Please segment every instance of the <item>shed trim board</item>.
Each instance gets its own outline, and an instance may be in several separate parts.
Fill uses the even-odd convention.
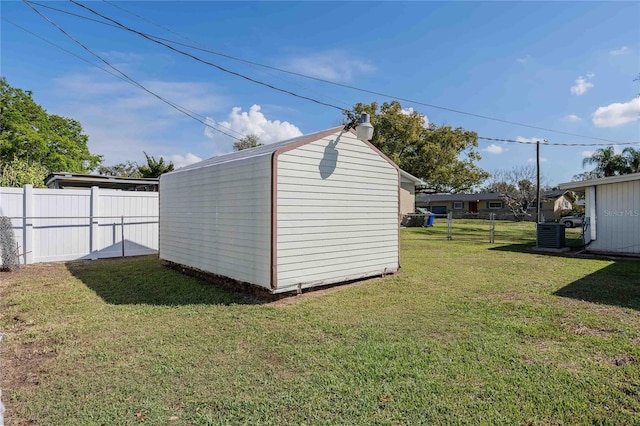
[[[270,251],[267,255],[270,262],[268,274],[269,278],[268,282],[253,282],[228,275],[230,278],[269,289],[273,293],[295,291],[292,280],[298,280],[297,289],[348,281],[373,276],[395,273],[400,266],[400,223],[399,219],[400,203],[400,192],[402,176],[401,171],[396,164],[369,142],[355,139],[355,130],[346,131],[342,125],[328,130],[281,142],[213,158],[166,174],[161,177],[161,182],[166,181],[168,176],[179,174],[189,170],[209,168],[208,166],[223,164],[239,160],[247,160],[251,158],[264,158],[269,154],[270,181],[269,185],[271,193],[269,197],[268,205],[270,209],[269,216],[270,228]],[[291,271],[295,264],[285,262],[283,272],[286,276],[284,279],[287,284],[279,285],[278,267],[279,258],[292,260],[291,254],[286,252],[296,245],[293,241],[300,237],[292,234],[299,233],[296,229],[309,229],[304,219],[298,218],[295,214],[296,203],[291,202],[290,188],[294,188],[286,181],[297,178],[295,174],[289,174],[289,170],[295,171],[295,167],[291,168],[292,164],[297,167],[298,163],[292,163],[292,157],[288,156],[287,160],[281,160],[282,155],[299,148],[318,142],[322,143],[324,139],[333,135],[337,138],[329,143],[336,143],[345,135],[349,135],[346,147],[347,157],[341,156],[343,160],[339,163],[333,159],[334,168],[342,164],[342,170],[337,181],[323,181],[329,184],[315,187],[329,189],[329,192],[315,192],[307,197],[299,198],[303,203],[299,208],[303,217],[312,218],[316,216],[312,210],[311,206],[320,204],[323,199],[316,199],[311,195],[316,194],[331,196],[337,188],[340,199],[350,201],[349,192],[353,193],[355,187],[342,180],[347,185],[342,188],[340,178],[349,179],[349,175],[343,172],[349,171],[348,166],[349,160],[353,161],[353,157],[361,152],[370,160],[361,162],[374,169],[373,175],[378,182],[385,182],[378,192],[382,194],[387,193],[391,186],[389,179],[395,174],[394,186],[396,193],[395,197],[394,217],[396,221],[393,225],[396,233],[395,246],[393,244],[382,250],[388,255],[372,253],[369,267],[364,260],[356,269],[345,269],[345,264],[336,263],[334,270],[329,264],[332,257],[329,252],[315,257],[310,254],[315,251],[310,249],[311,245],[301,244],[300,262],[307,262],[310,257],[319,259],[314,266],[310,265],[308,271],[314,271],[306,273],[307,269],[300,270],[298,278]],[[391,238],[390,227],[390,215],[385,206],[374,210],[386,224],[381,226],[388,230],[382,233],[374,232],[370,236],[382,238],[386,235]],[[161,237],[161,259],[180,264],[186,257],[172,253],[167,256],[163,256]],[[283,223],[285,232],[283,236],[290,235],[281,243],[285,246],[278,249],[279,221]],[[334,213],[326,212],[317,215],[321,222],[329,220],[329,224],[333,221],[332,216],[340,214],[334,209]],[[285,202],[281,205],[286,209],[279,214],[279,195],[278,187],[279,183],[284,189]],[[303,169],[309,165],[306,160],[299,164],[300,168],[297,172],[302,176],[308,176],[301,179],[310,181],[310,174]],[[318,148],[314,146],[300,153],[305,158],[313,158],[310,154],[317,155]],[[346,223],[357,219],[357,206],[356,211],[346,211]],[[284,182],[279,182],[279,165],[283,161],[283,170],[287,171]],[[355,238],[354,247],[360,244],[368,247],[367,243],[360,238]],[[175,246],[169,238],[163,243],[168,250]],[[216,275],[227,275],[214,268],[208,272]],[[208,271],[193,264],[184,264],[188,267]],[[372,267],[377,263],[384,266],[374,271]],[[335,244],[336,239],[329,239],[333,242],[326,247],[331,251],[331,244]],[[367,200],[371,197],[370,203],[375,199],[374,195],[366,195]],[[168,211],[173,211],[173,206],[169,205],[164,207]],[[309,207],[305,204],[309,199],[314,200]],[[370,235],[366,231],[357,231],[356,236],[360,233]],[[305,187],[314,187],[313,181]],[[166,257],[178,257],[178,261]],[[320,218],[325,213],[330,216]],[[194,255],[202,261],[202,256]],[[225,169],[233,167],[230,163]],[[167,200],[165,197],[161,197],[161,201]],[[389,262],[389,256],[395,260]],[[319,230],[324,225],[318,224]],[[317,163],[313,167],[321,167]],[[162,223],[167,224],[163,217]],[[367,256],[358,254],[361,258]],[[176,187],[176,180],[172,183]],[[384,201],[384,194],[380,202]],[[394,170],[389,169],[389,164]],[[376,215],[371,219],[376,220]],[[321,203],[318,209],[322,209]],[[358,225],[356,229],[362,229]],[[223,269],[219,265],[217,269]],[[284,250],[284,255],[280,251]],[[314,278],[314,274],[319,275]],[[367,220],[364,216],[363,221]],[[244,197],[249,196],[247,193]]]

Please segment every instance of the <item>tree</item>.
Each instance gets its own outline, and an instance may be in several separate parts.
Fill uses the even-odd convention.
[[[597,150],[589,157],[583,159],[583,168],[587,165],[595,165],[596,167],[593,171],[605,177],[612,176],[625,173],[627,168],[626,160],[622,155],[614,153],[614,149],[612,146],[603,148]]]
[[[254,134],[249,134],[233,144],[233,151],[239,151],[265,145],[259,141],[259,137]]]
[[[138,178],[142,177],[137,164],[130,161],[128,161],[123,163],[119,163],[112,166],[100,166],[97,170],[98,174],[106,176],[123,177]]]
[[[45,187],[44,181],[48,173],[45,167],[40,164],[32,162],[30,163],[24,160],[17,158],[15,158],[10,161],[0,165],[0,187],[22,187],[27,184],[31,184],[34,187]]]
[[[595,171],[587,171],[589,172],[585,172],[578,174],[577,174],[572,177],[572,181],[582,181],[587,180],[596,179],[604,177],[602,173]]]
[[[520,220],[527,216],[532,216],[529,211],[530,207],[534,207],[537,199],[537,188],[535,183],[537,172],[535,167],[531,166],[521,166],[506,170],[497,171],[492,174],[490,183],[482,191],[500,194],[505,204],[514,215],[516,220]]]
[[[623,150],[622,155],[625,160],[626,164],[626,168],[625,173],[640,173],[640,149],[635,149],[632,147],[628,147]]]
[[[139,174],[144,178],[158,178],[161,174],[175,170],[172,162],[169,162],[169,164],[165,164],[163,157],[160,157],[158,161],[153,157],[148,155],[144,152],[146,158],[147,164],[138,166]]]
[[[411,109],[403,109],[398,101],[384,102],[379,108],[376,102],[369,104],[356,103],[351,111],[344,111],[347,118],[345,124],[355,122],[363,112],[370,114],[372,124],[375,128],[371,143],[391,159],[402,169],[424,180],[428,184],[428,188],[436,192],[465,192],[480,184],[490,175],[473,163],[481,158],[477,149],[477,133],[447,126],[437,126],[426,121],[425,116]]]
[[[84,133],[80,123],[76,120],[47,113],[42,107],[34,102],[31,92],[12,87],[7,82],[5,78],[0,78],[0,158],[4,161],[11,159],[19,159],[28,164],[39,164],[51,172],[58,172],[65,171],[75,173],[86,173],[94,169],[101,161],[101,156],[91,154],[87,146],[88,138]]]

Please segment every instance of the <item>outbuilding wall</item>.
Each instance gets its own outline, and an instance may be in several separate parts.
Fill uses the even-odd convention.
[[[169,261],[215,274],[226,276],[236,280],[268,287],[270,282],[271,224],[271,153],[208,167],[193,168],[162,175],[160,182],[160,258]]]
[[[297,285],[305,286],[315,283],[328,283],[393,272],[399,268],[399,170],[368,144],[359,140],[351,132],[328,136],[277,155],[277,290],[282,291]]]
[[[618,253],[640,254],[640,180],[636,180],[595,186],[595,198],[597,231],[595,240],[591,241],[588,249],[592,251]],[[591,193],[587,190],[587,206],[591,205]]]

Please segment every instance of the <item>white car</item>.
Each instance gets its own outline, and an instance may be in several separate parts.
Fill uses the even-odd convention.
[[[560,223],[562,223],[568,228],[572,228],[578,226],[582,226],[584,222],[584,213],[581,213],[576,215],[566,216],[560,219]]]

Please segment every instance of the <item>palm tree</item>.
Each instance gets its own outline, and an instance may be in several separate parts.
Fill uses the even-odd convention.
[[[623,150],[623,154],[622,154],[626,161],[627,165],[627,173],[636,173],[640,172],[640,149],[635,149],[632,147],[628,147]]]
[[[163,156],[157,160],[152,156],[147,155],[146,151],[144,153],[148,164],[138,166],[138,170],[143,178],[157,178],[162,174],[174,170],[174,166],[172,162],[165,164]]]
[[[624,174],[626,170],[626,159],[622,155],[614,153],[614,149],[611,145],[610,147],[602,148],[597,150],[589,157],[583,159],[583,167],[589,164],[592,164],[596,166],[594,171],[601,174],[606,177],[618,174]]]

